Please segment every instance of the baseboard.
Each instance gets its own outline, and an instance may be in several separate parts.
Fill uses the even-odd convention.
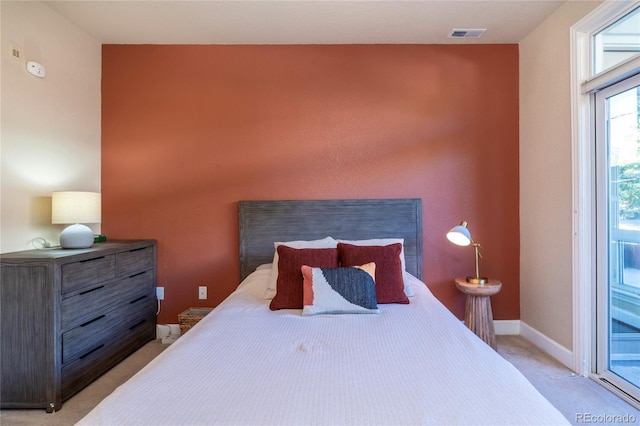
[[[523,321],[519,321],[519,325],[520,335],[548,354],[556,359],[568,368],[573,370],[573,355],[571,351],[561,345],[527,324]]]
[[[520,335],[520,320],[494,320],[494,327],[496,335]]]
[[[496,335],[520,335],[532,343],[540,349],[560,362],[569,368],[573,370],[573,356],[572,352],[524,322],[520,320],[494,320],[494,327]]]

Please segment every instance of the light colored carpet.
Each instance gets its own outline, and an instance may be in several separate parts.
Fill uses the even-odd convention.
[[[570,422],[577,425],[586,423],[578,419],[578,414],[605,415],[635,415],[635,424],[640,424],[640,412],[590,379],[573,375],[571,371],[520,336],[498,336],[498,352],[519,369],[546,398],[559,409]],[[59,412],[49,414],[42,410],[0,410],[0,425],[5,426],[29,426],[33,425],[54,426],[65,426],[72,425],[79,420],[104,398],[166,348],[157,340],[149,343],[65,403]]]
[[[640,412],[632,406],[591,379],[576,375],[557,360],[542,351],[525,339],[519,336],[497,336],[498,342],[498,352],[520,370],[535,387],[573,424],[577,425],[589,423],[585,421],[587,415],[602,416],[622,416],[626,415],[634,416],[635,420],[631,424],[640,424]]]

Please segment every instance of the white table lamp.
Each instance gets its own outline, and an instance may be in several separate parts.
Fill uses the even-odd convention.
[[[92,246],[94,241],[93,231],[89,227],[83,224],[90,223],[101,223],[101,194],[94,192],[66,191],[52,193],[52,224],[72,224],[65,228],[60,235],[60,244],[62,248],[70,249],[75,248],[87,248]]]
[[[466,276],[466,282],[482,285],[484,284],[489,280],[485,277],[481,277],[479,273],[479,258],[482,258],[481,254],[479,250],[480,244],[474,241],[471,237],[470,232],[467,227],[467,222],[463,221],[460,225],[453,227],[446,235],[448,240],[453,243],[460,246],[465,246],[472,245],[475,250],[475,276]]]

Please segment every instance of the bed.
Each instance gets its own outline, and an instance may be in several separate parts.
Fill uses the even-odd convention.
[[[430,293],[422,278],[422,213],[419,199],[393,199],[387,200],[239,201],[240,285],[222,304],[129,380],[118,388],[80,421],[81,425],[111,424],[116,425],[408,425],[419,424],[448,425],[554,425],[569,423],[513,366],[473,334]],[[365,306],[372,297],[370,276],[374,278],[374,295],[382,281],[382,261],[374,262],[374,274],[363,265],[338,266],[312,265],[304,271],[303,308],[271,308],[282,288],[277,280],[276,295],[268,295],[273,283],[275,252],[281,255],[275,267],[281,273],[290,253],[333,253],[330,248],[281,244],[275,249],[275,242],[325,241],[331,237],[340,243],[340,254],[385,252],[394,266],[400,248],[402,291],[409,301]],[[353,307],[337,306],[325,291],[318,271],[328,274],[347,272],[358,279],[358,295],[348,299]],[[351,313],[349,308],[366,310]],[[310,300],[306,290],[314,292]]]

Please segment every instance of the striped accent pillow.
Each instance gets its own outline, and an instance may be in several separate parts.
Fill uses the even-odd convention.
[[[378,313],[375,283],[375,262],[359,266],[330,268],[312,267],[305,265],[301,267],[303,278],[303,308],[302,315],[361,313]]]

